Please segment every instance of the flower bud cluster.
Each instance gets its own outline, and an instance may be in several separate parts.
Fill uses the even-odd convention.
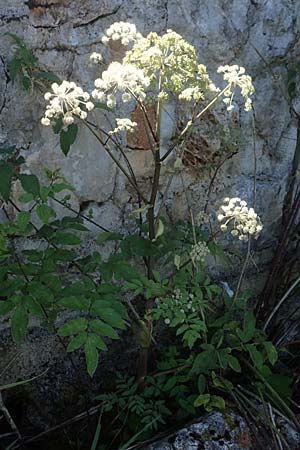
[[[134,132],[136,127],[137,127],[137,123],[130,120],[131,119],[125,118],[116,118],[117,127],[113,130],[108,133],[111,134],[115,134],[122,131],[130,132]]]
[[[167,30],[165,34],[161,36],[154,32],[149,33],[147,37],[138,40],[133,46],[132,50],[127,52],[124,61],[127,64],[133,64],[137,67],[143,70],[144,74],[152,80],[154,85],[159,73],[163,76],[163,87],[165,96],[169,91],[179,95],[180,99],[188,101],[195,100],[203,100],[207,91],[212,91],[216,93],[217,89],[211,81],[203,64],[198,64],[197,56],[194,47],[185,40],[177,33],[171,30]]]
[[[196,314],[199,309],[199,305],[197,300],[192,293],[189,293],[176,288],[171,296],[164,298],[157,298],[155,301],[155,306],[153,310],[154,318],[156,319],[163,318],[166,325],[175,326],[179,324],[184,322],[190,315]]]
[[[87,116],[87,111],[91,111],[94,107],[94,105],[90,100],[90,95],[86,92],[84,92],[82,88],[77,86],[74,82],[69,82],[64,80],[61,84],[53,83],[51,86],[53,93],[49,92],[45,93],[44,97],[49,103],[46,107],[45,116],[41,119],[41,123],[46,126],[51,126],[51,120],[55,120],[61,117],[65,126],[71,125],[74,121],[74,116],[85,120]]]
[[[244,241],[248,241],[250,235],[257,239],[263,227],[260,217],[255,212],[253,208],[248,208],[247,203],[239,198],[225,198],[222,205],[219,210],[217,218],[220,223],[220,227],[223,232],[226,232],[230,227],[232,236],[238,237],[239,240]]]
[[[241,93],[245,100],[245,111],[248,111],[252,109],[252,101],[250,97],[254,92],[254,88],[251,76],[245,74],[245,68],[237,65],[227,66],[220,66],[217,71],[219,73],[223,73],[223,77],[226,82],[230,85],[224,94],[225,96],[224,102],[227,106],[227,110],[229,111],[233,109],[232,100],[233,100],[234,92],[231,90],[237,86],[241,89]]]
[[[142,101],[146,98],[145,89],[149,86],[150,82],[149,78],[144,76],[144,74],[142,70],[130,64],[122,64],[118,62],[112,62],[108,67],[106,71],[103,72],[101,78],[96,79],[94,83],[96,88],[92,93],[93,98],[102,102],[106,102],[107,106],[112,108],[116,106],[117,99],[116,94],[120,93],[123,102],[128,102],[134,97]]]
[[[199,242],[193,245],[190,254],[190,256],[193,262],[194,263],[201,262],[203,263],[205,258],[210,252],[206,242],[202,241],[199,241]]]
[[[135,24],[132,24],[127,22],[119,21],[121,22],[116,22],[111,25],[105,32],[105,34],[102,38],[102,44],[108,44],[110,40],[116,41],[119,40],[121,41],[122,45],[126,46],[130,43],[142,38],[141,34],[137,32]]]

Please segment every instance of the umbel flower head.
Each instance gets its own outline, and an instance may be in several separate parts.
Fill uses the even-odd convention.
[[[259,216],[255,212],[253,208],[248,208],[247,203],[239,198],[225,198],[222,205],[219,210],[217,218],[220,223],[220,227],[223,232],[227,232],[230,228],[232,236],[236,236],[239,240],[248,241],[250,235],[257,239],[263,227]]]
[[[208,76],[205,66],[198,63],[196,52],[194,47],[185,40],[177,33],[168,29],[166,33],[160,37],[157,33],[151,32],[146,38],[138,39],[133,46],[132,50],[128,51],[124,59],[125,63],[133,64],[140,69],[155,83],[159,71],[163,82],[163,89],[167,92],[172,92],[178,94],[181,99],[189,101],[192,100],[203,100],[205,92],[209,91],[216,92],[217,89]]]
[[[41,123],[46,126],[51,125],[51,121],[62,117],[63,123],[66,126],[72,124],[75,116],[84,120],[87,116],[87,111],[91,111],[94,107],[94,105],[90,100],[90,95],[86,92],[84,92],[82,88],[77,86],[74,82],[69,82],[64,80],[61,84],[54,83],[51,85],[52,93],[50,92],[45,93],[44,97],[49,103],[46,107],[45,116],[41,119]]]
[[[209,96],[221,92],[214,84],[207,73],[206,66],[199,63],[194,46],[190,44],[180,35],[171,29],[161,36],[152,31],[145,38],[137,31],[135,25],[127,22],[116,22],[109,27],[102,38],[102,42],[106,44],[111,40],[115,41],[119,40],[125,46],[132,45],[121,62],[112,62],[107,70],[103,72],[101,77],[95,80],[95,89],[92,94],[95,99],[106,102],[109,107],[115,107],[117,96],[125,102],[134,99],[143,102],[146,98],[146,91],[150,86],[156,92],[159,84],[158,100],[167,100],[170,93],[178,95],[179,100],[190,102],[197,102],[205,100]],[[224,100],[229,110],[232,109],[232,100],[234,89],[238,86],[246,100],[245,110],[251,109],[251,95],[254,91],[250,77],[244,73],[246,69],[236,66],[221,66],[218,71],[223,73],[228,86],[224,94],[226,98]],[[95,63],[101,61],[95,52],[90,56]]]
[[[207,242],[200,241],[199,242],[193,245],[190,253],[191,261],[192,259],[193,263],[201,262],[203,263],[206,256],[210,254],[210,251],[206,243]]]
[[[135,24],[132,24],[128,22],[119,21],[121,22],[116,22],[111,25],[105,32],[104,36],[102,38],[102,43],[107,44],[111,40],[115,41],[120,40],[122,45],[126,46],[130,43],[142,38],[141,34],[137,32]]]
[[[108,66],[107,70],[102,73],[102,77],[95,80],[95,86],[96,88],[92,93],[93,98],[102,102],[106,102],[108,107],[115,107],[117,99],[116,97],[119,92],[123,101],[126,102],[135,97],[139,100],[143,101],[146,97],[145,90],[150,84],[150,79],[146,76],[144,74],[142,70],[131,64],[122,64],[118,62],[113,62]]]
[[[245,74],[245,68],[234,65],[232,66],[226,65],[218,67],[218,73],[223,73],[224,80],[228,82],[229,86],[224,95],[225,95],[224,103],[228,105],[227,108],[228,111],[232,110],[233,108],[232,102],[234,93],[232,90],[237,86],[241,89],[241,93],[245,100],[245,111],[248,111],[252,109],[252,103],[251,96],[254,92],[254,87],[252,83],[252,78],[248,75]]]
[[[131,119],[125,118],[116,118],[117,127],[113,130],[109,132],[110,135],[118,133],[122,131],[131,132],[131,133],[134,132],[136,127],[137,127],[137,123],[130,120]]]

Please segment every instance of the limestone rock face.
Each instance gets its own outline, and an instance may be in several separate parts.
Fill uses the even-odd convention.
[[[213,412],[203,417],[198,421],[186,427],[167,437],[141,449],[142,450],[193,450],[197,449],[206,450],[255,450],[257,447],[255,439],[245,420],[233,411],[228,411],[224,412]],[[286,420],[276,416],[278,426],[288,445],[290,450],[298,450],[300,443],[300,435]],[[260,442],[265,444],[266,448],[273,448],[272,438],[262,433],[259,437]]]
[[[93,137],[81,128],[78,139],[67,158],[60,153],[57,137],[40,125],[44,104],[42,96],[36,92],[34,97],[10,80],[8,64],[13,52],[12,39],[3,33],[14,33],[23,38],[45,67],[57,73],[60,77],[80,83],[86,89],[91,89],[97,70],[88,66],[88,55],[95,50],[103,51],[107,62],[114,56],[101,45],[101,32],[114,21],[123,20],[133,21],[144,34],[151,30],[162,32],[170,28],[180,33],[196,47],[201,61],[208,66],[210,75],[217,84],[221,81],[215,71],[220,64],[235,63],[244,66],[253,79],[256,90],[254,98],[257,196],[257,207],[265,225],[260,247],[266,249],[271,248],[286,189],[287,177],[295,145],[296,130],[288,107],[270,73],[255,49],[265,58],[284,88],[286,84],[287,68],[291,66],[300,46],[297,34],[300,18],[300,3],[290,0],[251,1],[205,0],[200,2],[193,0],[118,1],[81,0],[79,9],[77,2],[69,0],[12,0],[8,2],[1,0],[0,8],[0,145],[10,144],[26,149],[29,170],[42,175],[44,166],[52,168],[62,167],[62,172],[75,188],[79,204],[85,202],[99,203],[102,210],[105,202],[129,201],[131,190],[123,176],[118,176],[115,166]],[[212,206],[224,196],[239,196],[251,202],[253,197],[254,164],[252,118],[240,108],[235,109],[231,116],[222,109],[215,113],[215,122],[235,124],[245,145],[238,145],[239,153],[224,164],[211,195]],[[204,118],[194,142],[190,144],[183,187],[189,192],[194,208],[202,210],[210,178],[202,166],[204,162],[216,163],[216,149],[221,158],[225,143],[210,140],[205,131],[208,118]],[[174,179],[168,198],[168,213],[170,217],[187,214],[182,182]],[[148,189],[145,180],[152,172],[146,150],[129,150],[129,158],[137,167],[138,176]],[[179,120],[177,107],[169,105],[166,112],[163,133],[164,146],[175,131],[174,124]]]
[[[249,428],[243,419],[234,413],[225,414],[219,412],[215,412],[208,415],[198,422],[178,431],[174,435],[145,447],[143,450],[192,450],[196,449],[211,450],[253,450]]]

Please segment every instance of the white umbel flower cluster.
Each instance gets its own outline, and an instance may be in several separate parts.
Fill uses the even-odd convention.
[[[101,54],[97,52],[93,52],[90,56],[89,58],[91,62],[96,63],[94,64],[98,64],[102,62],[103,60],[103,58]]]
[[[128,64],[133,64],[137,67],[143,70],[144,74],[153,82],[153,87],[156,87],[159,74],[163,75],[163,84],[161,87],[166,98],[170,92],[178,94],[182,100],[189,101],[196,100],[203,100],[208,91],[216,92],[217,89],[210,79],[204,65],[198,63],[196,52],[194,47],[184,40],[182,36],[172,30],[168,29],[166,33],[161,36],[154,32],[149,33],[146,38],[139,39],[125,55],[124,62]]]
[[[117,99],[116,96],[120,92],[123,102],[128,102],[134,97],[141,101],[142,101],[146,98],[145,90],[150,84],[149,78],[144,76],[144,74],[142,70],[130,64],[122,64],[118,62],[113,62],[108,66],[107,70],[102,73],[102,77],[95,80],[94,84],[96,88],[92,93],[93,98],[102,102],[106,102],[107,106],[111,108],[115,107]]]
[[[137,123],[130,120],[131,119],[125,118],[116,118],[117,127],[113,130],[108,133],[111,134],[115,134],[122,131],[130,132],[134,132],[136,127],[137,127]]]
[[[222,205],[219,210],[217,218],[221,224],[220,227],[223,232],[228,231],[229,226],[231,229],[231,234],[242,241],[248,241],[250,235],[257,239],[263,227],[259,216],[255,212],[253,208],[248,208],[247,203],[239,198],[225,198]]]
[[[203,100],[204,98],[203,91],[198,87],[191,87],[183,90],[179,95],[179,99],[181,100],[188,101],[186,102],[194,100],[195,101]]]
[[[223,73],[224,80],[228,82],[230,86],[227,91],[226,89],[224,103],[227,104],[227,110],[229,111],[233,109],[232,100],[233,100],[234,92],[231,90],[238,86],[241,90],[241,93],[245,100],[245,111],[248,111],[252,109],[252,101],[250,97],[254,92],[254,88],[251,76],[245,74],[245,68],[237,65],[227,66],[220,66],[217,71],[219,73]]]
[[[87,116],[87,111],[91,111],[94,107],[94,105],[90,100],[90,95],[86,92],[84,92],[82,88],[77,86],[74,82],[69,82],[64,80],[60,85],[54,82],[51,86],[53,93],[49,92],[45,93],[44,97],[49,103],[46,107],[45,116],[41,119],[41,123],[46,126],[51,126],[51,120],[56,120],[62,116],[63,123],[66,127],[74,122],[74,116],[85,120]]]
[[[206,243],[202,241],[199,241],[199,242],[193,245],[190,254],[190,256],[193,262],[194,263],[201,262],[203,263],[205,258],[210,252],[208,247]]]
[[[137,32],[135,25],[127,22],[119,21],[121,22],[116,22],[111,25],[105,32],[105,34],[102,38],[102,43],[105,44],[109,43],[110,40],[116,41],[119,40],[121,41],[122,45],[126,46],[133,42],[137,41],[138,39],[143,38],[141,34]]]

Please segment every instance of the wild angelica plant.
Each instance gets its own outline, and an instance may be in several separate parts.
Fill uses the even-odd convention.
[[[95,242],[100,246],[110,241],[118,242],[117,251],[104,260],[98,250],[84,257],[80,253],[81,235],[87,231],[86,224],[93,219],[80,215],[57,219],[53,201],[72,211],[67,191],[73,189],[60,174],[47,171],[48,183],[43,186],[36,176],[20,173],[13,149],[2,150],[7,159],[0,162],[0,192],[8,222],[0,224],[0,280],[2,284],[0,315],[9,315],[13,336],[18,343],[24,338],[31,314],[39,317],[42,324],[62,338],[69,337],[67,351],[72,352],[84,348],[88,372],[93,377],[99,362],[99,351],[106,351],[109,339],[122,339],[120,332],[130,325],[140,349],[137,385],[130,382],[136,399],[144,411],[153,390],[165,403],[174,398],[184,414],[193,416],[201,405],[208,411],[215,407],[224,408],[225,403],[219,392],[230,393],[231,384],[226,377],[228,373],[240,373],[244,356],[248,355],[254,369],[263,371],[267,380],[272,378],[271,366],[277,361],[277,351],[257,327],[255,318],[249,306],[247,297],[240,295],[234,301],[206,274],[206,258],[223,253],[216,242],[217,232],[208,234],[206,213],[197,210],[195,220],[171,226],[161,213],[171,183],[167,184],[161,201],[157,193],[162,182],[162,169],[166,168],[175,176],[183,158],[185,141],[191,128],[222,98],[228,112],[233,109],[236,90],[240,90],[246,112],[251,110],[251,97],[254,91],[251,78],[241,66],[221,66],[217,72],[224,75],[225,87],[216,87],[203,64],[198,62],[195,48],[171,29],[161,36],[153,32],[144,38],[131,23],[117,22],[107,29],[102,38],[103,44],[110,46],[111,41],[119,41],[125,54],[121,61],[114,61],[104,68],[105,58],[98,52],[91,53],[90,60],[98,65],[99,74],[94,83],[95,88],[90,94],[72,81],[60,81],[48,74],[47,80],[56,79],[50,86],[44,82],[45,114],[40,123],[59,134],[62,151],[67,155],[76,139],[79,125],[87,127],[99,145],[113,160],[135,193],[137,225],[136,232],[128,235],[103,230]],[[258,237],[263,227],[258,214],[239,198],[227,199],[216,215],[222,231],[231,230],[231,235],[242,241]],[[150,192],[140,184],[123,145],[126,133],[142,132],[146,134],[153,161],[153,174],[150,182]],[[163,111],[168,101],[173,97],[189,106],[190,116],[168,148],[162,146]],[[148,366],[149,350],[155,338],[155,321],[163,320],[165,326],[177,341],[177,350],[158,363],[154,381],[149,375]],[[98,127],[93,119],[104,109],[115,117],[112,129]],[[39,249],[18,249],[14,240],[25,237],[43,243]],[[11,197],[11,185],[18,178],[24,192],[18,200],[28,208],[20,208]],[[121,113],[124,103],[132,110],[138,108],[144,121],[140,124]],[[65,309],[77,314],[56,330],[56,316]],[[31,86],[41,79],[40,72],[34,59]],[[157,399],[155,407],[169,415],[169,409]],[[155,124],[149,116],[148,105],[154,106],[156,111]],[[9,208],[13,207],[17,219],[12,219]],[[56,195],[61,192],[66,194],[63,201]],[[35,213],[40,221],[38,226],[33,218]],[[131,404],[127,413],[135,413]],[[77,275],[71,280],[68,271]],[[113,404],[119,403],[114,395]]]

